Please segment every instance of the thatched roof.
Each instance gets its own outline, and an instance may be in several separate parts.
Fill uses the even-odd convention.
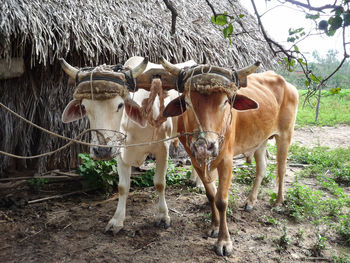
[[[19,78],[0,80],[0,101],[23,116],[46,128],[72,137],[78,134],[87,124],[86,119],[66,126],[62,124],[60,118],[66,104],[72,98],[73,90],[66,85],[67,78],[60,68],[57,58],[62,56],[71,64],[77,66],[123,63],[130,57],[135,55],[148,56],[151,61],[157,61],[159,54],[174,63],[192,59],[200,63],[209,63],[221,66],[231,66],[238,68],[252,63],[258,60],[262,62],[262,68],[271,69],[274,65],[274,60],[253,18],[240,5],[238,1],[212,1],[217,12],[222,14],[225,10],[229,13],[245,14],[243,20],[245,28],[250,34],[241,34],[233,38],[232,46],[210,22],[212,12],[204,0],[181,0],[173,1],[179,15],[177,19],[176,33],[171,36],[171,13],[161,0],[148,0],[138,1],[120,0],[116,1],[110,0],[5,0],[1,2],[0,17],[0,60],[9,62],[16,57],[24,58],[25,73]],[[45,134],[29,126],[0,108],[0,149],[18,154],[29,155],[50,151],[62,145],[62,141]],[[74,166],[80,148],[76,146],[64,152],[48,158],[42,158],[36,162],[25,162],[26,165],[43,170],[47,168]],[[7,168],[10,160],[6,157],[0,155],[0,171]],[[236,32],[240,30],[240,26],[235,24]]]
[[[1,57],[30,56],[31,65],[40,64],[46,65],[53,64],[57,57],[69,57],[73,52],[77,52],[87,64],[98,64],[102,62],[123,62],[133,55],[148,55],[151,61],[156,61],[159,54],[176,62],[181,62],[192,59],[200,63],[206,62],[222,66],[230,66],[241,67],[260,59],[263,63],[263,67],[271,67],[272,57],[257,28],[256,22],[241,6],[238,1],[212,1],[217,12],[222,14],[225,10],[230,14],[247,14],[242,20],[246,28],[254,37],[244,34],[234,37],[231,45],[223,38],[222,33],[215,29],[209,20],[213,13],[204,0],[181,0],[173,1],[179,15],[177,19],[176,34],[171,35],[171,13],[161,0],[134,1],[126,0],[113,1],[109,0],[71,0],[67,1],[29,0],[5,0],[2,9],[0,20]],[[235,27],[236,32],[242,31],[237,23]]]

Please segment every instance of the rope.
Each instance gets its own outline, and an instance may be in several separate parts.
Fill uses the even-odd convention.
[[[187,133],[187,132],[174,136],[167,138],[154,141],[147,142],[134,144],[125,145],[103,145],[87,143],[82,141],[76,140],[81,137],[85,134],[92,131],[99,131],[95,129],[88,129],[84,131],[77,136],[73,139],[56,133],[48,130],[30,121],[13,111],[2,103],[0,101],[0,106],[8,111],[20,119],[27,123],[44,132],[56,137],[69,141],[70,142],[61,147],[53,151],[37,155],[31,156],[22,156],[9,153],[2,151],[0,153],[7,156],[20,159],[31,159],[43,157],[56,153],[66,148],[72,144],[75,143],[87,146],[95,146],[103,148],[128,148],[142,146],[148,146],[150,145],[168,141],[184,136],[194,135],[198,133],[198,132]],[[203,131],[206,132],[213,132],[211,131]],[[122,139],[125,140],[126,136],[124,134],[125,138]],[[218,134],[215,131],[214,133]],[[121,134],[120,132],[117,133]],[[116,132],[118,131],[113,131]]]
[[[164,104],[164,100],[167,95],[166,92],[163,91],[162,87],[162,83],[161,79],[157,78],[156,78],[152,80],[152,86],[151,84],[150,94],[148,98],[143,100],[142,103],[142,112],[143,118],[147,119],[148,123],[152,126],[158,128],[161,124],[167,120],[168,119],[161,114],[164,110],[165,108]],[[158,94],[160,106],[159,109],[159,115],[155,120],[153,117],[153,106],[155,99]]]

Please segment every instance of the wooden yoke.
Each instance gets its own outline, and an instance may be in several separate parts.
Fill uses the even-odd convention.
[[[152,83],[154,79],[161,79],[162,83],[162,87],[164,91],[165,90],[176,89],[176,85],[177,77],[172,75],[164,70],[164,68],[160,66],[160,68],[152,68],[149,70],[140,75],[140,76],[136,78],[136,82],[137,88],[141,88],[147,90],[147,91],[151,91]]]
[[[136,84],[137,88],[141,88],[147,90],[147,91],[151,91],[152,83],[153,79],[157,78],[161,79],[162,85],[162,89],[164,90],[168,90],[172,89],[177,90],[176,84],[177,80],[177,76],[175,76],[167,72],[162,65],[149,62],[146,69],[141,75],[136,78]],[[198,64],[192,60],[188,61],[183,63],[175,64],[174,66],[180,69],[193,66]],[[141,57],[137,57],[137,59],[134,58],[135,61],[138,62],[142,59]],[[127,65],[131,62],[126,62],[126,66]]]

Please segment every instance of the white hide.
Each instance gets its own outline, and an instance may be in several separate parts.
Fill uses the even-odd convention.
[[[95,129],[105,129],[119,131],[127,135],[126,140],[126,145],[144,143],[165,139],[176,135],[177,129],[177,117],[169,118],[158,128],[151,126],[146,122],[139,122],[140,118],[134,118],[139,124],[133,121],[125,112],[125,104],[127,100],[123,100],[119,95],[113,98],[106,100],[89,100],[85,99],[80,103],[85,107],[80,107],[79,101],[73,101],[66,108],[62,116],[62,120],[69,122],[84,116],[86,113],[90,122],[90,128]],[[156,223],[158,224],[162,223],[165,227],[169,226],[170,222],[167,205],[165,199],[165,176],[168,164],[168,157],[170,141],[166,141],[155,144],[126,148],[121,148],[120,153],[117,157],[117,162],[119,178],[118,190],[119,194],[119,198],[117,208],[112,218],[108,223],[106,227],[106,231],[110,230],[117,234],[123,227],[126,211],[126,202],[130,188],[131,166],[139,166],[143,164],[148,154],[152,154],[156,159],[156,171],[154,177],[154,185],[159,197],[157,208]],[[149,97],[149,92],[139,88],[138,92],[130,93],[130,98],[139,105],[142,106],[142,100]],[[125,66],[132,68],[144,61],[142,57],[133,57],[126,62]],[[179,96],[177,91],[172,90],[168,92],[168,96],[164,101],[165,106],[172,100]],[[153,105],[154,120],[159,116],[159,99],[157,96]],[[105,142],[110,145],[115,145],[113,141],[108,139],[113,137],[113,132],[108,132],[104,131]],[[115,149],[110,150],[112,151],[96,149],[96,153],[100,152],[107,157],[115,153]],[[195,61],[188,61],[188,62],[176,65],[180,68],[194,65]],[[149,63],[144,73],[151,68],[162,68],[162,66]],[[97,136],[93,132],[92,139],[92,143],[98,144]],[[92,146],[91,151],[91,156],[95,158],[94,148]]]
[[[165,198],[165,178],[168,162],[168,157],[170,141],[143,146],[127,148],[122,148],[120,154],[117,158],[119,179],[119,183],[118,187],[119,193],[119,199],[117,208],[112,218],[106,226],[106,231],[110,230],[116,233],[123,228],[123,223],[125,218],[126,202],[130,187],[131,166],[139,166],[143,164],[148,154],[151,153],[156,159],[156,172],[154,176],[154,184],[159,196],[158,207],[158,213],[156,217],[156,223],[163,223],[167,227],[170,223],[170,218],[168,215],[168,210]],[[176,126],[177,120],[169,118],[158,128],[154,128],[147,123],[146,127],[142,128],[128,117],[124,110],[123,113],[120,126],[120,131],[127,134],[126,144],[135,144],[154,141],[170,137],[175,135],[177,128]],[[148,98],[149,93],[143,89],[131,94],[131,98],[141,106],[143,98]],[[153,106],[154,118],[158,117],[159,111],[159,100],[157,96]],[[176,91],[170,91],[168,96],[165,101],[165,105],[178,96]]]

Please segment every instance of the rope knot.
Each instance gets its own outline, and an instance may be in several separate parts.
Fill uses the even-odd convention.
[[[149,97],[143,100],[142,103],[142,114],[145,119],[147,119],[148,122],[151,126],[159,128],[162,123],[166,121],[167,118],[162,115],[162,111],[163,112],[165,107],[164,104],[164,100],[167,95],[167,91],[163,91],[161,79],[157,78],[156,78],[152,80],[152,82]],[[158,94],[160,106],[159,107],[159,115],[155,120],[153,117],[153,106],[155,99]]]

